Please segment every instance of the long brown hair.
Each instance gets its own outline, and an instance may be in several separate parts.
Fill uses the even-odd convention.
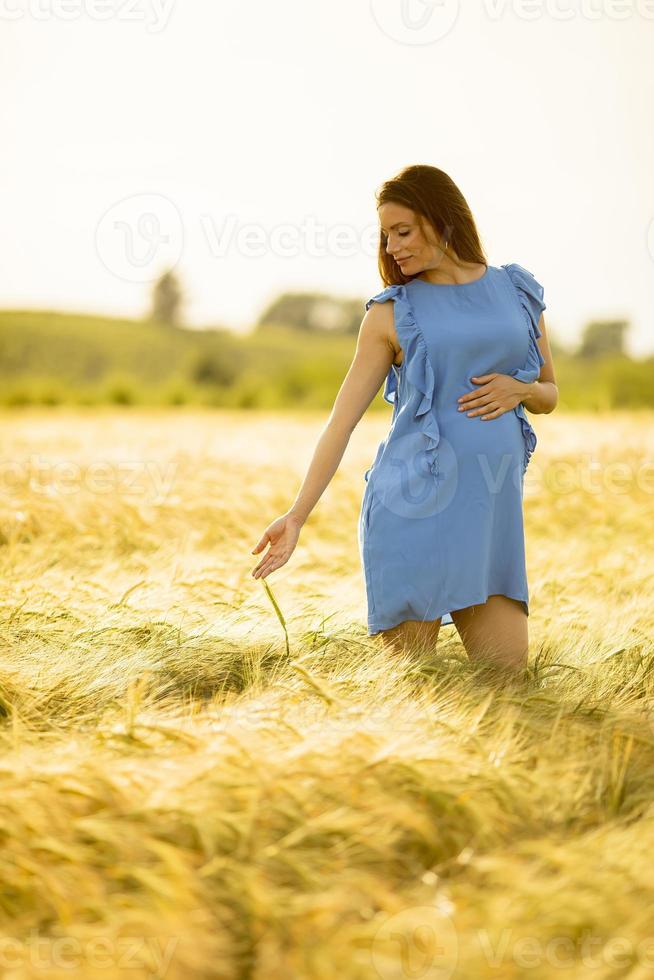
[[[384,183],[376,194],[377,208],[386,203],[395,203],[413,209],[425,234],[425,220],[449,243],[461,261],[488,264],[472,213],[463,195],[455,183],[444,171],[430,165],[410,165],[401,170],[396,176]],[[416,276],[405,276],[396,262],[386,251],[387,236],[380,231],[378,258],[378,268],[384,285],[404,284]]]

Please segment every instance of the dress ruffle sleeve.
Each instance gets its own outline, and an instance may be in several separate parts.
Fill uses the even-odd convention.
[[[425,340],[417,323],[405,285],[399,284],[389,286],[366,302],[366,311],[375,302],[394,301],[394,319],[397,336],[403,352],[403,360],[400,369],[392,365],[386,379],[383,398],[397,407],[404,394],[404,383],[408,386],[406,397],[415,399],[414,419],[424,437],[427,465],[432,472],[437,472],[437,460],[436,451],[440,438],[440,431],[433,408],[435,388],[435,379]]]
[[[529,345],[527,357],[523,365],[509,372],[510,375],[523,382],[531,382],[537,380],[540,374],[540,369],[545,362],[536,340],[542,336],[539,326],[541,314],[546,308],[543,286],[536,280],[532,273],[516,262],[501,266],[507,273],[516,293],[524,315],[529,335]],[[513,409],[521,422],[525,446],[525,452],[523,462],[523,474],[537,445],[537,437],[526,415],[524,405],[520,403]]]

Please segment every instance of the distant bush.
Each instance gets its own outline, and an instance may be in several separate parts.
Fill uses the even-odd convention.
[[[131,405],[135,403],[136,399],[134,391],[130,385],[123,383],[118,383],[109,386],[108,391],[108,399],[111,403],[121,405]]]
[[[600,376],[610,393],[611,406],[616,408],[645,406],[654,407],[654,385],[652,381],[654,366],[654,358],[649,358],[646,362],[637,361],[626,358],[604,360],[599,369]]]
[[[187,403],[189,399],[188,392],[179,388],[177,388],[169,391],[166,398],[167,404],[174,405],[183,405]]]
[[[203,385],[211,384],[221,386],[227,386],[233,383],[238,374],[237,365],[215,355],[207,353],[200,353],[196,358],[190,368],[190,377],[193,382]]]

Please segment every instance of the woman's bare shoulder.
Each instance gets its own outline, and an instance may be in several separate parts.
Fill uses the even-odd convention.
[[[394,304],[392,300],[388,302],[374,302],[370,304],[363,318],[361,327],[384,341],[392,351],[394,356],[393,363],[400,367],[403,357],[403,353],[399,344],[395,326],[394,309]]]

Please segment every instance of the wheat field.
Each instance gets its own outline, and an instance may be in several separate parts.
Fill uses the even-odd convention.
[[[3,585],[1,619],[2,813],[0,975],[5,978],[121,977],[392,980],[426,978],[654,977],[653,867],[648,853],[654,831],[654,627],[651,529],[654,515],[654,412],[530,416],[540,440],[527,472],[524,500],[530,597],[529,675],[516,683],[495,684],[470,665],[454,627],[442,627],[436,649],[392,655],[366,632],[364,590],[356,536],[364,473],[388,427],[389,413],[368,413],[357,427],[338,471],[307,522],[290,562],[263,581],[252,579],[253,548],[267,524],[291,506],[327,415],[110,408],[7,411],[0,418],[3,445],[0,532]]]

